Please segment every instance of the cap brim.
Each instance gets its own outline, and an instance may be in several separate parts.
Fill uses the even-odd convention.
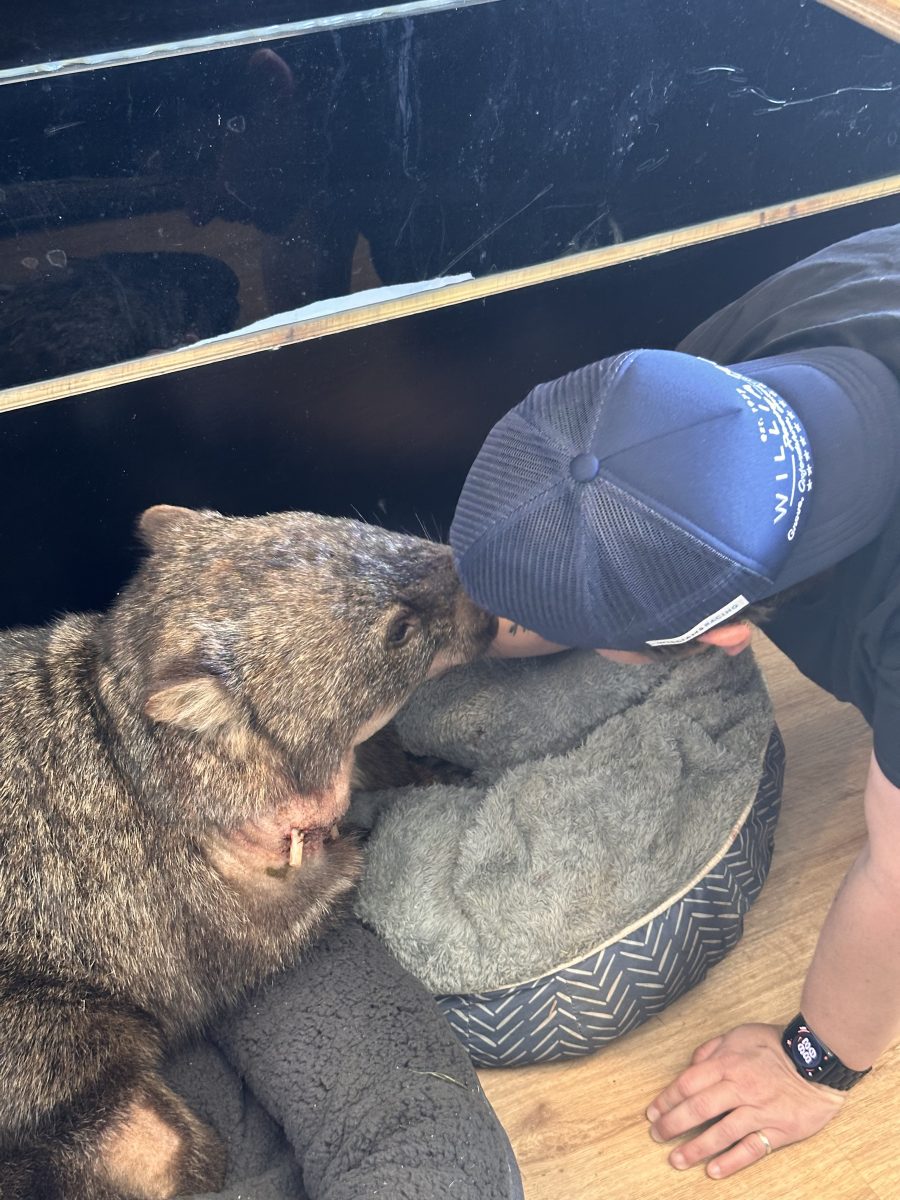
[[[813,459],[813,483],[806,520],[784,565],[774,582],[772,595],[827,570],[873,540],[881,532],[900,488],[900,383],[880,361],[861,351],[837,347],[828,347],[736,364],[730,368],[773,389],[795,410],[806,429]]]

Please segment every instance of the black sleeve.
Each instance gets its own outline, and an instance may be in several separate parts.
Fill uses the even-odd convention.
[[[875,756],[879,766],[886,777],[894,786],[900,787],[900,674],[890,677],[882,676],[879,681],[872,724]]]

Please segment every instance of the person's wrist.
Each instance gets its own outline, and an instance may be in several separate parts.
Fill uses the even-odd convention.
[[[781,1045],[796,1072],[808,1081],[830,1087],[839,1091],[848,1091],[858,1083],[872,1068],[858,1070],[848,1067],[830,1047],[814,1032],[801,1011],[784,1029],[781,1036]]]

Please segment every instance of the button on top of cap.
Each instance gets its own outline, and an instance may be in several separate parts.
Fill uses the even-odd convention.
[[[586,482],[595,478],[600,469],[600,462],[595,455],[588,453],[583,453],[574,457],[570,463],[570,474],[577,481]]]

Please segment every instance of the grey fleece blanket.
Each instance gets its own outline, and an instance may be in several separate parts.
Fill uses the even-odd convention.
[[[209,1039],[184,1051],[169,1063],[168,1075],[173,1086],[224,1136],[229,1150],[228,1183],[219,1200],[522,1200],[521,1183],[504,1133],[481,1091],[470,1063],[428,994],[398,966],[373,935],[352,922],[334,930],[309,952],[297,969],[284,973],[213,1030]]]
[[[399,960],[435,993],[467,993],[516,984],[546,973],[619,936],[625,928],[679,892],[718,853],[756,794],[773,719],[767,691],[750,652],[731,659],[716,650],[672,665],[618,666],[592,653],[572,652],[534,659],[480,662],[421,688],[395,721],[401,741],[412,754],[435,757],[472,772],[467,780],[358,795],[350,816],[369,833],[365,868],[356,913],[385,940]]]

